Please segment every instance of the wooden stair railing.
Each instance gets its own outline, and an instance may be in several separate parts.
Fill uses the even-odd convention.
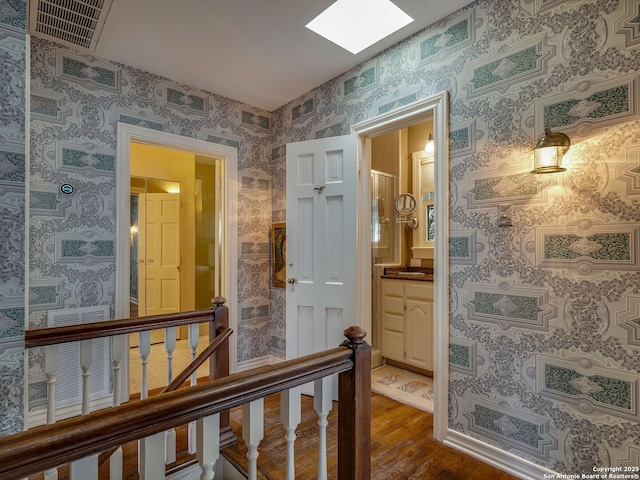
[[[222,297],[217,297],[212,300],[213,308],[169,314],[141,317],[135,317],[95,322],[66,326],[29,329],[25,330],[25,348],[29,348],[104,337],[109,337],[165,328],[188,325],[196,323],[215,322],[216,329],[228,325],[228,314],[226,318],[226,325],[222,325],[223,319],[215,317],[219,309],[228,309],[223,304],[227,301]]]
[[[229,327],[222,329],[209,345],[186,367],[160,392],[162,393],[166,393],[177,390],[184,382],[188,380],[205,361],[219,349],[233,332]]]
[[[228,327],[222,329],[211,343],[191,362],[177,375],[175,379],[160,392],[162,394],[174,391],[181,387],[183,383],[189,379],[204,362],[219,349],[234,331]],[[100,453],[99,466],[108,460],[118,447],[113,447],[110,449]],[[227,441],[225,445],[230,444]]]
[[[51,349],[60,344],[71,342],[85,342],[89,340],[108,337],[112,338],[112,356],[114,346],[118,346],[120,358],[123,354],[122,348],[125,336],[130,334],[182,326],[197,327],[197,324],[209,323],[209,342],[214,342],[217,336],[229,329],[228,307],[224,306],[226,299],[222,297],[215,297],[212,301],[212,308],[162,315],[119,319],[65,326],[31,329],[25,330],[25,349],[40,347]],[[229,341],[222,341],[213,350],[213,355],[209,367],[209,379],[220,378],[229,375]],[[220,437],[221,445],[225,446],[236,442],[229,421],[229,411],[220,414]],[[114,380],[113,405],[120,405],[120,360],[114,358],[113,376]],[[48,392],[48,423],[55,423],[55,390]],[[212,352],[211,345],[207,350]]]
[[[104,450],[165,431],[265,397],[272,394],[338,373],[338,480],[363,480],[370,479],[371,349],[363,340],[366,333],[360,327],[351,327],[344,332],[347,339],[340,347],[285,362],[232,375],[188,388],[72,418],[0,439],[0,477],[4,480],[16,480],[99,453]]]

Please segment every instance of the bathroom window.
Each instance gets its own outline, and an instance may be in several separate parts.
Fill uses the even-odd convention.
[[[426,237],[424,240],[429,243],[433,243],[435,238],[435,206],[432,200],[425,202],[425,209],[426,213],[425,217],[426,227]],[[435,192],[429,192],[432,194]]]
[[[434,158],[433,153],[429,153],[422,151],[413,154],[413,187],[414,195],[419,199],[418,212],[419,226],[414,232],[414,244],[412,250],[414,258],[433,258],[433,250],[435,238],[435,206],[434,171]]]

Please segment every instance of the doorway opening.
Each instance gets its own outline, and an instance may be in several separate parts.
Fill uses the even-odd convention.
[[[372,227],[371,203],[372,140],[385,134],[418,125],[432,120],[434,145],[433,162],[434,176],[433,185],[434,199],[431,211],[436,220],[433,224],[433,246],[431,252],[433,260],[433,346],[434,408],[434,439],[445,440],[448,418],[448,384],[449,304],[449,257],[448,196],[449,192],[448,159],[448,92],[445,91],[409,105],[352,126],[358,137],[358,162],[359,166],[358,189],[358,245],[369,246],[358,250],[358,318],[367,332],[373,332],[372,318],[372,266],[373,262],[371,237]],[[374,343],[373,347],[380,347]]]
[[[433,141],[433,121],[427,120],[371,138],[371,283],[372,321],[370,340],[374,346],[372,364],[374,368],[372,383],[375,391],[420,409],[433,413],[433,284],[433,246],[425,232],[431,232],[434,226],[433,203],[434,198],[432,153],[429,148]],[[397,200],[413,201],[415,212],[402,214],[397,211]]]
[[[126,124],[118,123],[118,147],[117,187],[116,318],[129,317],[136,313],[150,315],[210,307],[213,296],[224,296],[230,307],[237,304],[236,187],[237,150],[230,147]],[[235,372],[237,345],[237,338],[233,335],[230,339],[230,369]],[[122,401],[128,399],[130,381],[127,364],[123,374]],[[234,308],[230,308],[229,318],[231,328],[236,330],[237,320]],[[140,151],[145,152],[140,162],[138,158]],[[145,218],[142,226],[141,211]]]

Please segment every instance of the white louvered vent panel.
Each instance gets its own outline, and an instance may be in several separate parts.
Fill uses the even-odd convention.
[[[82,380],[80,364],[80,347],[78,341],[59,345],[59,369],[57,377],[56,396],[56,403],[57,407],[81,402],[82,388]],[[110,377],[109,338],[101,338],[92,340],[92,363],[89,380],[89,389],[91,398],[109,395]],[[100,306],[48,311],[48,326],[64,326],[89,323],[109,319],[109,306]]]
[[[57,42],[90,50],[94,52],[113,0],[32,0],[29,5],[29,33],[36,36],[46,38]]]

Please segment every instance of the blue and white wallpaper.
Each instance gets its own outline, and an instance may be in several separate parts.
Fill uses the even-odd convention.
[[[47,310],[100,305],[114,306],[115,284],[116,124],[124,122],[238,148],[238,304],[229,306],[238,312],[238,362],[268,356],[269,350],[270,301],[269,284],[271,201],[271,177],[268,145],[271,132],[271,116],[268,112],[142,71],[32,37],[31,42],[30,202],[29,215],[29,302],[28,323],[31,328],[45,325]],[[41,352],[33,351],[29,359],[29,400],[33,406],[43,399],[46,389]],[[68,183],[76,188],[72,195],[60,194],[59,186]]]
[[[39,200],[30,207],[29,324],[33,327],[44,324],[47,309],[114,304],[115,278],[115,215],[116,123],[123,122],[236,147],[239,151],[238,236],[238,305],[229,307],[240,310],[238,361],[268,355],[269,287],[270,177],[267,146],[271,127],[271,114],[217,95],[188,87],[151,74],[89,55],[77,53],[49,42],[32,38],[31,65],[31,147],[30,180],[31,196]],[[76,192],[68,197],[58,194],[59,185],[69,183],[76,187]]]
[[[25,183],[26,176],[25,149],[26,38],[25,33],[26,6],[23,0],[3,2],[0,9],[0,239],[0,337],[0,437],[23,430],[24,424],[24,362],[25,294]]]
[[[545,467],[568,474],[593,473],[593,466],[640,466],[640,109],[640,0],[480,0],[273,112],[275,137],[272,154],[274,219],[283,219],[285,186],[280,180],[285,173],[284,146],[289,142],[349,133],[351,125],[444,90],[450,93],[450,326],[450,428]],[[573,144],[565,160],[567,171],[561,174],[533,176],[531,148],[546,126],[570,135]],[[497,227],[498,205],[511,205],[513,228]],[[274,335],[282,338],[284,326],[274,317]],[[285,302],[276,294],[276,305]]]
[[[9,242],[0,246],[0,435],[22,429],[24,297],[29,295],[28,325],[43,325],[47,309],[103,304],[113,306],[115,281],[115,125],[119,120],[239,148],[238,288],[239,361],[285,353],[284,290],[269,288],[269,223],[285,220],[285,146],[288,142],[346,134],[353,124],[444,90],[450,92],[451,308],[449,428],[550,469],[568,474],[591,473],[594,466],[640,466],[640,231],[640,60],[640,0],[480,0],[271,113],[129,67],[32,38],[31,56],[31,161],[24,166],[25,9],[23,0],[0,0],[0,55],[2,59],[0,105],[0,228]],[[568,170],[563,174],[532,176],[531,148],[546,126],[569,134],[573,145],[565,160]],[[29,168],[29,266],[25,266],[25,168]],[[37,400],[43,392],[37,357],[31,360],[30,398]],[[511,205],[513,227],[497,227],[498,205]],[[60,183],[74,183],[77,193],[65,197],[58,193]],[[29,292],[25,292],[25,267],[28,272]]]

